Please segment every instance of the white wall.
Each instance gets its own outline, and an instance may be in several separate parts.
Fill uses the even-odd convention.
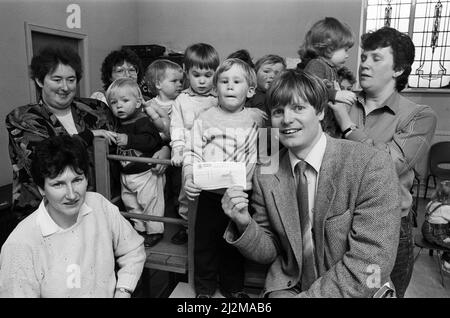
[[[287,57],[298,57],[297,52],[306,32],[314,22],[326,16],[333,16],[347,23],[358,35],[360,24],[360,15],[362,2],[358,0],[341,0],[335,1],[323,0],[198,0],[138,0],[139,42],[143,44],[155,43],[182,51],[190,44],[198,42],[205,42],[214,46],[218,51],[222,59],[235,50],[243,48],[248,49],[252,57],[256,59],[266,54],[272,53]],[[350,66],[356,66],[358,42],[351,51]]]

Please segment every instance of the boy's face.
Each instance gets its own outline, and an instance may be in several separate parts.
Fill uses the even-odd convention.
[[[156,87],[159,91],[159,97],[164,101],[170,100],[174,100],[178,96],[182,90],[183,86],[183,72],[179,70],[167,69],[163,77],[156,85]]]
[[[324,112],[316,113],[316,110],[312,105],[298,97],[295,103],[274,107],[271,111],[271,115],[272,127],[279,128],[279,139],[282,144],[289,149],[300,158],[305,158],[312,148],[320,138],[322,130],[320,123],[324,116]]]
[[[201,95],[208,94],[213,87],[213,82],[214,70],[210,69],[201,69],[195,66],[194,66],[189,69],[188,73],[188,77],[190,85],[193,91]]]
[[[339,49],[334,51],[329,59],[332,64],[337,68],[339,68],[343,66],[348,58],[349,57],[348,52],[348,48],[341,48]]]
[[[353,87],[353,83],[352,85],[347,79],[343,79],[340,83],[340,86],[341,90],[345,90],[352,91]]]
[[[245,74],[243,69],[237,65],[233,65],[229,70],[222,73],[218,76],[217,81],[217,90],[219,102],[219,105],[226,110],[230,112],[236,112],[241,110],[244,106],[246,99],[252,97],[256,88],[250,87],[245,77]]]
[[[115,116],[120,119],[126,119],[133,115],[136,111],[141,105],[142,101],[136,97],[136,95],[131,88],[127,87],[122,87],[117,89],[112,96],[110,100],[109,104]]]
[[[284,67],[282,63],[276,63],[274,64],[266,63],[261,66],[257,72],[257,87],[263,91],[267,91],[270,87],[270,86],[273,81],[284,69]]]

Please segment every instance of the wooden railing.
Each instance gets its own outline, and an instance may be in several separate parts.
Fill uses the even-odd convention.
[[[122,215],[127,218],[140,219],[146,221],[154,221],[188,227],[188,243],[183,245],[176,245],[170,242],[170,238],[164,238],[161,242],[150,248],[146,248],[147,257],[145,267],[148,268],[172,272],[184,274],[188,272],[188,281],[191,288],[194,289],[194,254],[195,224],[197,205],[197,201],[189,201],[188,212],[188,221],[178,218],[143,215],[121,211]],[[95,137],[94,142],[96,191],[115,203],[120,201],[119,197],[111,198],[110,173],[110,160],[122,160],[139,162],[143,162],[151,164],[163,164],[170,165],[172,161],[165,159],[159,159],[138,157],[122,156],[109,154],[109,147],[106,139],[99,137]],[[254,288],[262,288],[264,283],[267,267],[247,260],[246,267],[246,278],[245,285]]]

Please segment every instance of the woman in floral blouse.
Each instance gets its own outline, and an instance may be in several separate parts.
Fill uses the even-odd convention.
[[[16,108],[8,114],[5,121],[9,136],[9,152],[13,169],[13,211],[20,219],[27,215],[37,208],[42,198],[30,174],[30,156],[36,143],[51,136],[60,135],[67,135],[77,136],[82,140],[89,152],[91,171],[93,167],[93,149],[92,144],[94,136],[103,136],[111,143],[115,138],[116,120],[107,106],[100,101],[92,99],[75,97],[77,86],[82,76],[82,64],[79,55],[70,48],[64,47],[47,47],[42,49],[39,54],[33,57],[30,68],[31,77],[34,81],[40,96],[38,103],[30,104]],[[92,172],[89,177],[90,188],[94,188],[95,182]]]

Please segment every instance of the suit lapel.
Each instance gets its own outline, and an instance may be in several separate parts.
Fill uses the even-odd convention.
[[[313,214],[314,216],[313,226],[316,258],[316,262],[319,268],[319,273],[323,273],[325,269],[324,266],[324,225],[326,217],[327,216],[336,193],[336,185],[334,184],[333,171],[335,171],[335,164],[337,159],[337,150],[336,145],[333,139],[327,136],[327,144],[319,174],[319,178],[315,201]]]
[[[278,211],[287,236],[294,253],[298,259],[301,259],[302,243],[301,232],[298,208],[296,196],[296,188],[295,181],[293,177],[288,152],[280,152],[280,165],[278,170],[274,176],[278,183],[273,186],[272,192],[275,205]]]

